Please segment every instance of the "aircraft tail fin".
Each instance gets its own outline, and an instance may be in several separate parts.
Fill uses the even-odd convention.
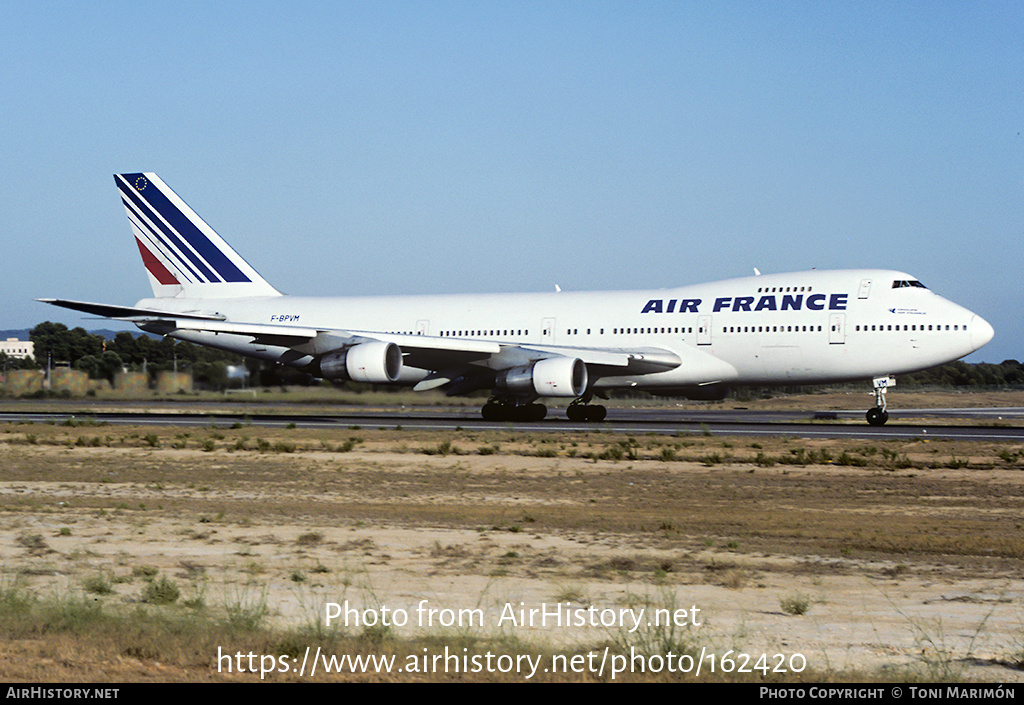
[[[154,297],[225,298],[280,295],[197,214],[154,173],[125,173],[114,176],[154,293]]]

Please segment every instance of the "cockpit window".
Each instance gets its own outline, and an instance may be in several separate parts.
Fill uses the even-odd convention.
[[[923,285],[920,281],[914,280],[898,280],[893,282],[892,288],[899,288],[910,287],[921,288],[926,289],[925,285]]]

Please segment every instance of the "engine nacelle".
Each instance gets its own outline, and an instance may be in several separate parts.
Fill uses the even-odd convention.
[[[359,344],[327,353],[319,361],[320,377],[332,380],[348,380],[372,383],[391,383],[397,381],[402,369],[402,352],[397,344],[380,341]]]
[[[526,394],[534,393],[544,397],[580,397],[586,389],[588,380],[587,368],[583,361],[577,358],[555,357],[541,360],[533,364],[499,371],[496,376],[496,385],[498,389],[515,393]]]

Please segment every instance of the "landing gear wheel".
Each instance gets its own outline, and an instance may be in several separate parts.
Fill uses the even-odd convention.
[[[492,422],[512,421],[517,422],[534,422],[543,420],[546,416],[547,410],[543,404],[536,403],[517,405],[511,402],[489,401],[481,408],[481,414],[484,420]]]
[[[569,420],[575,422],[599,422],[604,420],[608,410],[602,405],[593,405],[575,402],[569,405],[566,409],[566,415]]]
[[[888,421],[888,412],[880,408],[876,407],[875,408],[869,409],[866,414],[866,419],[869,424],[873,426],[882,426]]]
[[[543,404],[537,403],[525,405],[516,408],[517,416],[517,420],[528,422],[537,422],[542,420],[546,417],[547,409]]]
[[[581,422],[586,420],[586,406],[581,404],[570,404],[566,409],[566,415],[568,419],[573,422]]]

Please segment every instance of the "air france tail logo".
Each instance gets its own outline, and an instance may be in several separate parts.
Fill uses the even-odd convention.
[[[160,283],[185,283],[246,283],[252,281],[229,256],[230,249],[211,239],[204,230],[212,231],[207,224],[186,206],[184,211],[175,201],[176,197],[169,189],[164,194],[158,182],[152,182],[143,174],[119,174],[115,178],[130,219],[142,244],[150,251],[150,259],[143,253],[148,268]],[[161,255],[171,269],[164,268],[167,274],[157,273],[149,263],[157,261],[156,252]]]
[[[802,294],[777,296],[769,295],[758,297],[751,296],[723,297],[716,298],[711,308],[712,313],[727,311],[737,312],[786,311],[811,310],[816,311],[829,310],[847,310],[848,294],[814,294],[806,297]],[[647,302],[640,313],[701,313],[702,299],[652,299]]]

